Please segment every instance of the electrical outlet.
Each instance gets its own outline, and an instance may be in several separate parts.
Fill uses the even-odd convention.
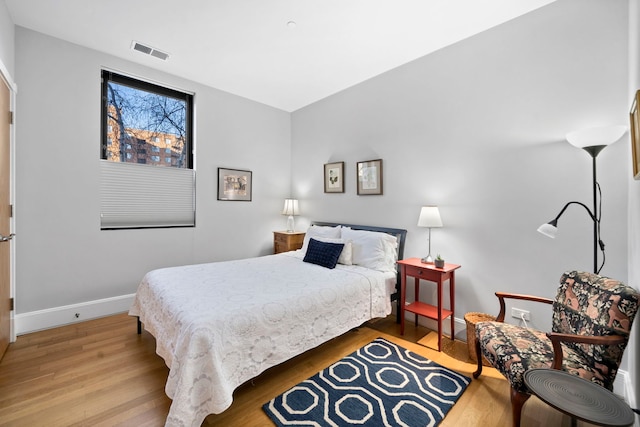
[[[518,319],[522,320],[524,316],[525,321],[530,321],[530,312],[526,310],[516,308],[512,308],[511,311],[511,316]]]

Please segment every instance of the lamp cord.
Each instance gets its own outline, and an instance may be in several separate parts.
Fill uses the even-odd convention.
[[[597,268],[596,274],[599,274],[603,267],[606,261],[605,248],[604,243],[600,237],[601,236],[600,225],[602,213],[602,194],[600,184],[596,180],[596,186],[598,193],[598,215],[596,219],[598,236],[598,244],[602,254],[602,262],[598,269]]]
[[[527,327],[528,329],[528,327],[525,317],[524,313],[521,313],[521,319],[526,329]]]

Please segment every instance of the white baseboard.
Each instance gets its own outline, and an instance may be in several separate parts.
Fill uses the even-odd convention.
[[[629,392],[633,393],[633,390],[631,390],[630,385],[629,376],[627,371],[619,369],[616,375],[613,386],[613,392],[617,395],[623,398],[625,401],[630,402],[629,397]]]
[[[633,408],[636,401],[635,391],[632,384],[631,379],[629,372],[622,370],[618,370],[614,383],[613,392],[622,398]],[[634,426],[636,427],[640,427],[640,417],[636,416]]]
[[[18,314],[14,315],[14,328],[16,335],[20,335],[32,332],[80,322],[88,320],[107,316],[128,311],[133,302],[134,294],[126,295],[53,308]]]

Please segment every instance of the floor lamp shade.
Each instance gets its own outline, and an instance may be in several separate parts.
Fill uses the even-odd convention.
[[[619,140],[627,130],[627,127],[623,125],[615,125],[613,126],[597,127],[585,129],[568,133],[566,136],[567,141],[576,147],[581,148],[604,145],[605,146],[609,145]]]
[[[542,225],[536,230],[540,233],[550,238],[555,238],[557,234],[557,221],[553,221]]]
[[[297,199],[285,199],[284,206],[282,211],[282,215],[288,215],[287,222],[287,232],[294,232],[294,216],[300,215],[299,207]]]
[[[431,228],[438,228],[443,226],[438,207],[436,206],[423,206],[421,210],[418,222],[418,227],[424,227],[428,228],[429,242],[429,248],[428,255],[422,259],[422,263],[433,263],[433,259],[430,252],[431,248]]]

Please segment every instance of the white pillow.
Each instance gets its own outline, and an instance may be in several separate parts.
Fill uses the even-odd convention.
[[[396,237],[386,233],[343,228],[341,234],[343,240],[352,242],[352,263],[358,265],[375,270],[392,272],[396,271],[396,255],[397,241]]]
[[[320,238],[340,238],[341,236],[340,226],[331,227],[329,226],[323,226],[311,225],[307,230],[303,242],[302,250],[305,254],[311,237],[315,238],[317,241]]]
[[[348,265],[352,265],[352,242],[349,240],[335,238],[317,237],[313,237],[314,239],[322,242],[335,243],[339,243],[344,244],[342,251],[338,260],[338,264]]]

